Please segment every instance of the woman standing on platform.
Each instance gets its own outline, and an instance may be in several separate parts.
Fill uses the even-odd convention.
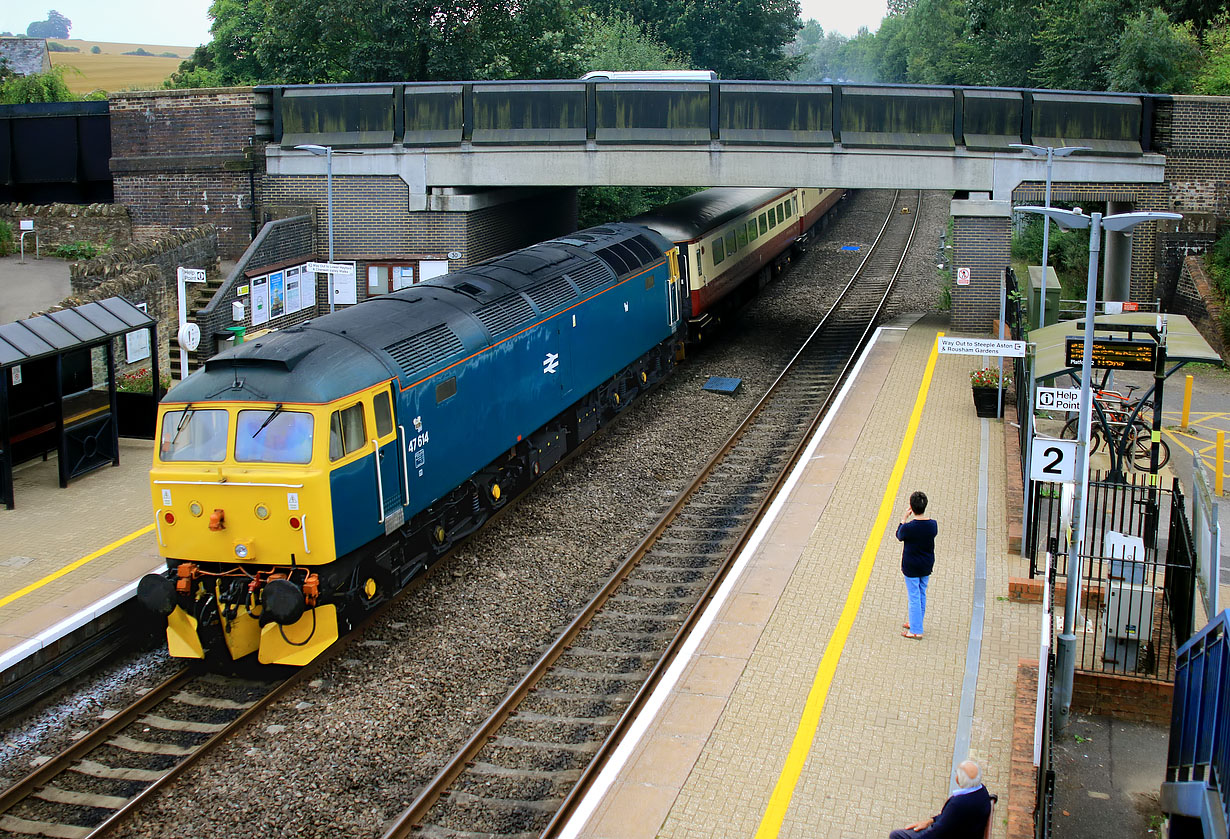
[[[929,499],[922,491],[916,491],[911,494],[909,501],[910,508],[897,528],[896,538],[903,543],[902,570],[906,584],[908,608],[908,622],[903,625],[902,636],[909,639],[919,639],[923,637],[928,582],[934,566],[934,544],[938,529],[937,523],[924,513]]]

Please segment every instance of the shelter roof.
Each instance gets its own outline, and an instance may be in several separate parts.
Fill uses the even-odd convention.
[[[136,330],[153,326],[157,323],[152,317],[125,299],[117,296],[71,308],[57,311],[23,320],[0,325],[0,368],[5,368],[66,352],[81,346],[92,346]]]
[[[1066,363],[1066,342],[1068,337],[1083,337],[1084,318],[1065,321],[1030,331],[1030,341],[1035,344],[1034,379],[1041,380],[1080,370],[1079,365],[1069,367]],[[1222,358],[1205,340],[1187,317],[1174,314],[1166,314],[1167,331],[1166,354],[1167,362],[1194,362],[1222,364]],[[1126,326],[1142,327],[1138,335],[1144,336],[1144,327],[1156,327],[1158,314],[1138,312],[1095,316],[1095,335],[1105,337],[1113,335],[1124,336]]]

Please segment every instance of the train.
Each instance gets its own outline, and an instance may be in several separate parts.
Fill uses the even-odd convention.
[[[840,191],[805,189],[719,189],[703,191],[645,216],[573,232],[262,337],[219,353],[167,393],[159,403],[155,450],[149,476],[157,545],[167,567],[138,581],[137,599],[164,624],[170,656],[300,666],[309,662],[588,438],[673,370],[692,331],[707,329],[746,286],[762,283],[841,196]]]

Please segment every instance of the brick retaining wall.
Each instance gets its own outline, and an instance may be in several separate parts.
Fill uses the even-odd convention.
[[[1202,257],[1192,255],[1185,258],[1176,288],[1170,311],[1187,316],[1205,339],[1225,360],[1227,356],[1227,333],[1230,327],[1226,320],[1226,312],[1213,289]]]

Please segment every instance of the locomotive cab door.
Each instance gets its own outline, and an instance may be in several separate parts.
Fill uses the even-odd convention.
[[[408,479],[405,448],[400,438],[402,436],[394,421],[391,391],[387,388],[375,393],[373,400],[375,438],[370,441],[377,454],[376,479],[382,506],[381,518],[386,533],[391,533],[400,527],[404,520],[404,505],[408,503]]]

